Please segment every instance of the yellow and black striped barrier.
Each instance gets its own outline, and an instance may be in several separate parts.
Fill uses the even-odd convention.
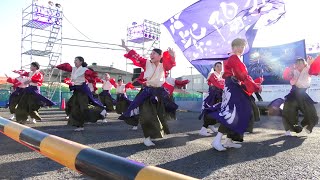
[[[194,180],[194,178],[153,166],[147,166],[141,163],[137,162],[121,157],[98,150],[92,148],[81,144],[52,135],[31,128],[8,120],[0,117],[0,132],[20,143],[34,150],[39,152],[43,155],[69,168],[80,172],[96,179],[111,179],[117,180],[121,179],[132,180]]]

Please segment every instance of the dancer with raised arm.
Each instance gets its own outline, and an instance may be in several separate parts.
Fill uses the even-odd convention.
[[[137,54],[134,50],[130,50],[122,39],[122,47],[126,49],[127,53],[125,57],[133,61],[134,65],[135,65],[144,69],[144,77],[146,86],[145,86],[140,94],[136,96],[130,105],[127,111],[122,114],[119,118],[124,120],[129,118],[135,115],[139,114],[139,119],[145,138],[143,142],[147,146],[152,146],[156,145],[150,140],[156,138],[162,138],[166,134],[170,133],[167,123],[164,117],[165,108],[163,100],[163,94],[168,94],[162,86],[165,82],[165,72],[170,70],[175,64],[175,55],[173,50],[169,48],[168,51],[162,54],[162,50],[158,49],[153,49],[150,55],[150,61],[144,58]]]
[[[307,133],[311,133],[315,125],[318,124],[318,119],[317,112],[315,108],[314,104],[316,104],[306,92],[306,90],[310,87],[311,79],[311,75],[318,75],[320,71],[319,70],[319,65],[320,57],[317,61],[313,62],[313,59],[309,59],[309,62],[302,58],[298,58],[293,66],[286,68],[283,74],[283,79],[290,81],[292,88],[289,94],[285,97],[283,109],[282,113],[284,129],[286,130],[285,136],[291,136],[291,131],[298,133],[302,132],[303,127]],[[299,109],[304,116],[303,120],[301,122],[299,126]]]

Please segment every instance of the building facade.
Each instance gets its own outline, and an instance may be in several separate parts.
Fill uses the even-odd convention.
[[[202,75],[200,74],[195,74],[193,75],[185,75],[177,78],[177,79],[182,80],[186,79],[190,80],[190,84],[189,82],[186,86],[187,91],[193,92],[191,91],[203,92],[207,92],[209,87],[207,83],[207,79]]]
[[[91,68],[98,73],[98,77],[102,79],[104,78],[105,73],[109,73],[111,78],[113,78],[117,81],[119,79],[123,79],[125,83],[130,82],[131,82],[133,77],[133,73],[132,72],[128,72],[118,69],[114,68],[111,66],[101,66],[95,63],[92,63],[92,65],[89,65],[88,68]],[[65,78],[70,77],[70,73],[68,72],[64,72],[63,70],[62,75],[62,83],[64,79]],[[59,70],[57,69],[53,72],[53,76],[57,76],[57,75],[59,72]]]

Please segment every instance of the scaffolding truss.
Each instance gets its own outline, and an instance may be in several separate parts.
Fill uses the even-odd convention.
[[[61,63],[62,49],[62,21],[63,13],[60,4],[53,4],[51,0],[50,2],[45,4],[45,1],[32,0],[32,4],[26,8],[22,10],[22,28],[21,51],[21,69],[29,69],[31,62],[37,61],[40,65],[40,67],[44,75],[44,83],[47,87],[45,92],[47,97],[52,100],[54,96],[58,88],[60,93],[55,95],[59,97],[59,102],[61,101],[60,97],[61,91],[61,72],[51,67]]]
[[[144,20],[141,24],[137,24],[136,22],[132,23],[132,26],[128,27],[127,30],[127,44],[130,48],[134,49],[137,53],[146,58],[149,58],[150,53],[151,53],[154,48],[160,48],[160,33],[161,35],[160,28],[160,24],[152,21],[146,20]],[[126,67],[126,71],[130,70],[129,69],[129,66],[132,66],[132,63],[127,60]]]

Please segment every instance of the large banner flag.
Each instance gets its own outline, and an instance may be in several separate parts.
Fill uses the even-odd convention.
[[[259,26],[269,25],[275,23],[282,17],[285,12],[283,0],[200,0],[169,19],[164,24],[171,34],[175,42],[190,62],[202,75],[207,76],[216,60],[223,60],[228,58],[228,53],[231,52],[231,43],[234,38],[243,38],[248,40],[250,46],[245,50],[248,51],[256,33],[253,29],[253,27],[257,22]]]
[[[258,77],[264,77],[263,85],[267,85],[284,84],[289,84],[290,82],[283,79],[283,73],[286,67],[292,66],[295,62],[297,58],[306,58],[306,54],[305,41],[301,40],[302,41],[298,41],[286,44],[268,47],[257,47],[251,48],[249,52],[243,56],[244,62],[248,70],[250,76],[254,79]]]

